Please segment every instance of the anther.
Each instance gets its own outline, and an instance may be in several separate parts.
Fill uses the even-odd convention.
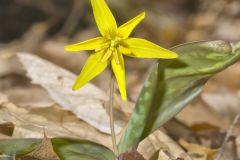
[[[120,63],[117,51],[115,51],[117,50],[113,51],[113,55],[115,59],[116,63],[116,64],[120,64]]]
[[[104,62],[108,60],[111,56],[113,52],[112,50],[108,49],[105,53],[101,60],[101,62]]]

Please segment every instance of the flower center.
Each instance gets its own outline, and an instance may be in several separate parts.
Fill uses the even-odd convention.
[[[117,48],[119,44],[119,40],[111,40],[110,43],[110,49],[112,49]]]
[[[107,48],[105,53],[104,56],[103,56],[101,61],[104,62],[108,60],[113,56],[113,57],[118,65],[120,63],[119,58],[119,53],[118,48],[120,44],[120,38],[118,37],[114,38],[116,39],[111,39],[110,42],[109,47]]]

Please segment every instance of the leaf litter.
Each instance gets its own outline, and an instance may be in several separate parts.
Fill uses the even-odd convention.
[[[7,106],[7,111],[11,113],[10,116],[17,118],[14,121],[11,117],[9,120],[5,115],[6,120],[1,123],[10,122],[14,122],[15,128],[13,133],[13,137],[25,137],[27,138],[32,137],[36,137],[40,138],[42,135],[40,134],[45,127],[47,133],[52,137],[61,136],[63,135],[81,138],[81,137],[93,140],[100,143],[104,140],[104,145],[111,147],[111,143],[108,138],[109,137],[100,133],[88,125],[81,123],[77,125],[75,124],[78,119],[73,118],[74,116],[65,111],[59,110],[58,105],[53,103],[49,103],[50,106],[46,105],[44,109],[39,108],[39,105],[34,106],[34,103],[29,102],[29,107],[25,109],[25,108],[18,109],[18,107],[13,104],[9,103],[5,95],[1,95],[1,101],[3,102],[2,109]],[[165,148],[157,152],[158,159],[171,158],[178,158],[184,155],[189,156],[183,151],[183,155],[180,156],[174,152],[169,151]],[[29,116],[20,120],[20,122],[18,116],[20,112],[22,115],[26,115],[30,114],[30,116],[35,118],[29,118]],[[58,116],[54,118],[49,112],[57,113]],[[147,150],[142,150],[144,151],[140,151],[144,156]],[[2,112],[2,116],[7,114],[6,110]],[[80,130],[86,128],[85,133]],[[204,115],[207,111],[202,110]],[[48,84],[51,86],[52,88],[53,83]],[[192,125],[193,124],[198,121],[193,121]],[[212,117],[208,114],[205,116]],[[61,82],[60,86],[64,86]],[[58,124],[54,124],[57,120]],[[56,134],[56,130],[58,130],[58,134]],[[177,144],[173,140],[173,144]],[[41,85],[46,85],[45,82]],[[196,106],[196,103],[191,104]],[[189,110],[192,110],[191,107],[189,107]],[[186,119],[185,122],[186,122],[190,119]],[[105,107],[103,102],[103,106],[105,110]],[[220,126],[224,129],[226,127]],[[188,115],[192,115],[189,112]],[[68,85],[71,86],[70,82]],[[70,122],[75,122],[71,124]],[[81,129],[76,129],[80,127]],[[62,119],[62,115],[63,117],[63,122]],[[121,101],[119,104],[121,105]],[[31,121],[28,120],[31,119]],[[37,77],[40,78],[42,77]],[[35,82],[38,83],[40,82]],[[50,121],[53,120],[55,121]],[[220,124],[222,123],[217,123]]]

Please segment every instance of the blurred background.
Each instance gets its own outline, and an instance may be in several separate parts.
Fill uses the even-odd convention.
[[[138,36],[149,38],[167,47],[187,41],[222,39],[231,41],[238,40],[239,36],[239,23],[240,2],[237,0],[180,0],[123,0],[119,2],[118,0],[106,0],[117,19],[119,24],[121,24],[127,20],[135,16],[142,11],[147,11],[147,16],[145,20],[135,33]],[[0,16],[1,20],[0,33],[0,42],[2,43],[9,42],[20,37],[36,23],[45,23],[47,26],[47,34],[48,38],[55,36],[61,36],[69,38],[73,38],[77,33],[81,34],[85,30],[95,29],[94,21],[89,0],[50,0],[46,1],[36,0],[0,0]]]
[[[28,93],[26,87],[30,85],[30,80],[24,75],[17,62],[11,57],[17,52],[28,52],[32,54],[37,55],[73,72],[78,75],[89,54],[88,52],[84,52],[72,54],[63,50],[64,45],[82,41],[99,35],[91,9],[90,0],[0,0],[0,92],[8,96],[9,100],[17,104],[20,104],[34,97]],[[146,12],[146,17],[142,23],[136,28],[132,36],[144,38],[154,42],[166,48],[170,48],[176,45],[188,42],[197,41],[224,40],[224,41],[235,42],[240,40],[240,0],[106,0],[113,13],[116,18],[119,26],[144,11]],[[201,130],[201,134],[209,139],[219,138],[215,147],[220,145],[228,127],[231,123],[236,114],[240,112],[240,64],[239,62],[217,75],[209,81],[201,95],[177,116],[177,123],[171,123],[164,126],[168,129],[169,135],[175,139],[181,137],[188,136],[189,131],[193,129]],[[150,59],[138,59],[126,58],[127,89],[130,102],[135,102],[144,82],[148,75],[154,60]],[[109,87],[106,82],[109,78],[109,72],[106,71],[92,81],[96,85],[105,90]],[[232,159],[237,159],[236,150],[234,153],[230,150],[229,154]],[[239,136],[240,129],[239,125],[234,133]],[[207,128],[215,132],[202,132]],[[240,137],[236,136],[238,139],[238,148],[240,148]],[[172,126],[181,126],[179,128]]]

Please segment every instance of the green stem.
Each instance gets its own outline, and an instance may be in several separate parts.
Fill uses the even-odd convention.
[[[115,81],[113,73],[111,73],[110,89],[109,103],[110,109],[110,123],[111,133],[112,141],[114,152],[118,157],[118,150],[116,140],[115,130],[114,127],[114,116],[113,111],[114,95],[114,81]]]

